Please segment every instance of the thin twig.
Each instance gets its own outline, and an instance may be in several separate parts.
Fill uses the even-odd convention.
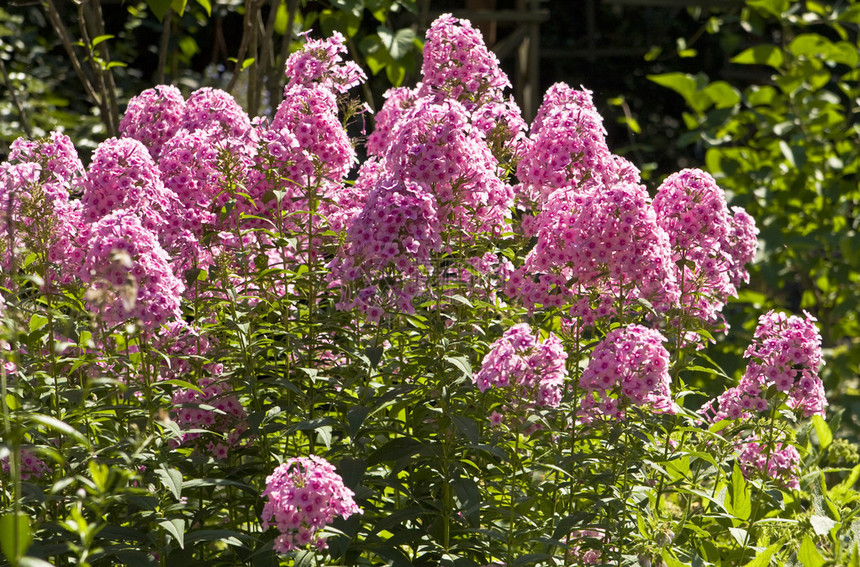
[[[98,47],[101,53],[101,57],[105,64],[108,102],[108,109],[111,115],[111,121],[114,126],[114,131],[110,134],[114,136],[118,135],[119,117],[119,112],[117,96],[117,89],[112,70],[109,65],[111,61],[108,46],[106,42],[101,42]],[[94,14],[94,23],[99,36],[106,35],[104,24],[104,19],[101,7],[101,0],[91,0],[92,11]]]
[[[44,0],[43,6],[48,17],[66,51],[70,61],[85,90],[95,104],[101,107],[101,101],[90,79],[86,74],[82,65],[74,50],[68,30],[64,24],[52,0]]]
[[[163,21],[163,28],[160,41],[158,65],[156,75],[156,80],[157,84],[164,84],[165,78],[165,71],[170,38],[173,18],[173,11],[169,7]]]
[[[248,49],[248,45],[252,31],[254,20],[255,22],[254,9],[257,3],[252,0],[245,0],[245,13],[244,17],[242,38],[236,60],[233,75],[226,89],[227,93],[232,93],[238,79],[239,75],[242,71],[243,63]]]

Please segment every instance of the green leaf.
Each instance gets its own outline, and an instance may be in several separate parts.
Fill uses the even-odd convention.
[[[383,45],[394,60],[398,60],[402,58],[411,51],[416,35],[412,29],[408,28],[404,28],[394,32],[385,26],[378,26],[377,32]]]
[[[812,422],[819,440],[819,447],[821,451],[825,450],[833,441],[833,436],[827,423],[820,415],[813,415]]]
[[[94,47],[107,40],[111,39],[115,37],[114,35],[102,35],[94,38],[91,45]]]
[[[804,567],[822,567],[825,563],[824,559],[819,552],[809,535],[805,535],[798,554],[798,559]]]
[[[697,112],[704,112],[711,103],[710,97],[698,89],[700,85],[708,79],[702,75],[695,76],[688,74],[676,72],[654,75],[647,75],[647,78],[651,81],[675,91],[683,97],[688,105]]]
[[[169,489],[177,501],[181,498],[183,483],[182,473],[175,469],[168,468],[167,465],[162,463],[160,468],[154,471],[161,479],[163,486]]]
[[[761,552],[751,561],[743,567],[767,567],[770,563],[771,558],[776,551],[783,547],[783,543],[780,542],[772,545],[762,552]]]
[[[759,45],[745,50],[729,60],[734,63],[767,65],[772,67],[778,69],[784,64],[784,55],[780,49],[773,45]]]
[[[171,7],[173,0],[146,0],[146,3],[152,12],[160,22],[163,21]]]
[[[739,466],[735,463],[733,467],[732,476],[732,507],[734,515],[738,518],[745,520],[749,518],[751,511],[751,500],[747,483]]]
[[[180,548],[184,549],[185,520],[181,519],[172,519],[168,520],[163,520],[159,522],[159,525],[167,531],[176,541]]]
[[[45,326],[48,322],[48,318],[45,317],[38,313],[34,313],[31,317],[29,323],[29,332],[32,333],[37,330]]]
[[[0,549],[10,562],[15,565],[17,559],[23,556],[32,543],[32,536],[29,518],[25,513],[10,513],[0,516]]]
[[[703,88],[702,92],[707,95],[718,109],[725,108],[731,108],[738,104],[741,100],[741,96],[739,91],[724,81],[716,81]]]
[[[779,19],[786,10],[788,10],[790,4],[790,0],[748,0],[747,5],[763,13],[772,15]]]
[[[330,35],[335,31],[341,32],[345,37],[350,38],[354,37],[360,29],[361,19],[357,16],[350,12],[342,11],[325,10],[320,13],[320,24],[325,34]]]
[[[72,437],[81,444],[87,448],[91,448],[91,444],[88,438],[68,424],[55,418],[41,414],[29,414],[26,420],[31,421],[60,433]]]
[[[35,557],[30,556],[26,556],[21,558],[18,564],[18,567],[54,567],[51,563]]]
[[[473,375],[471,365],[468,359],[464,356],[459,356],[455,357],[449,356],[445,356],[444,359],[451,364],[461,370],[462,374],[467,378],[471,380]]]
[[[212,6],[210,0],[196,0],[198,5],[200,5],[206,12],[208,17],[211,17],[212,13]]]
[[[184,15],[188,0],[172,0],[171,7],[174,12],[180,16]]]

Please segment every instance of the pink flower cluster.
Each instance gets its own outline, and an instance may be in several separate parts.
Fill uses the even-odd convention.
[[[777,442],[770,446],[757,440],[753,440],[742,443],[738,457],[739,466],[747,478],[759,475],[774,480],[787,487],[795,489],[799,488],[799,480],[796,472],[800,464],[800,456],[797,450],[793,445]]]
[[[82,218],[89,223],[95,223],[113,211],[122,209],[137,215],[143,227],[157,235],[162,246],[167,248],[180,237],[184,226],[180,204],[175,193],[165,188],[160,176],[158,167],[143,144],[132,138],[108,139],[96,148],[84,182],[84,191],[81,201],[83,205]]]
[[[106,323],[113,325],[132,319],[139,320],[144,330],[151,332],[167,322],[180,317],[180,298],[185,286],[173,273],[166,253],[160,245],[154,233],[143,226],[138,216],[125,209],[119,209],[102,218],[91,228],[86,247],[87,252],[80,273],[81,280],[91,285],[86,300],[94,311],[100,313]]]
[[[686,169],[669,176],[659,187],[653,202],[659,224],[669,236],[674,261],[678,263],[680,285],[682,289],[681,302],[686,312],[705,321],[715,321],[728,297],[737,295],[736,284],[747,276],[744,267],[755,253],[757,231],[751,217],[738,208],[734,216],[730,215],[723,191],[709,174],[697,169]]]
[[[492,387],[499,388],[512,388],[509,398],[512,410],[534,407],[557,407],[561,401],[561,389],[567,373],[565,362],[567,355],[558,337],[552,333],[545,339],[539,340],[529,325],[524,322],[513,326],[491,345],[490,350],[484,358],[480,370],[472,376],[481,393]]]
[[[659,226],[646,189],[642,185],[619,182],[611,186],[589,183],[587,188],[577,191],[558,190],[549,197],[538,217],[537,243],[527,256],[524,264],[510,278],[506,287],[506,294],[519,298],[527,307],[561,307],[576,302],[571,314],[580,317],[586,325],[592,323],[597,315],[592,310],[592,302],[622,304],[636,309],[638,298],[648,299],[657,309],[665,311],[676,302],[679,293],[667,235]]]
[[[176,445],[195,445],[199,449],[205,448],[214,458],[221,460],[226,459],[230,449],[238,446],[242,435],[247,429],[247,413],[228,382],[214,377],[205,376],[197,379],[197,385],[203,392],[192,389],[178,389],[171,398],[174,407],[173,418],[184,433]]]
[[[40,478],[50,471],[50,467],[41,459],[37,457],[28,449],[21,449],[19,455],[18,461],[19,463],[21,480],[26,481]],[[10,474],[10,466],[9,457],[3,457],[0,461],[0,468],[6,475]]]
[[[5,228],[7,218],[12,220],[14,247],[21,246],[40,255],[40,260],[48,263],[47,273],[41,274],[48,284],[54,283],[67,284],[71,282],[82,255],[75,241],[81,229],[80,201],[70,199],[70,192],[76,190],[85,171],[68,136],[54,132],[47,138],[35,140],[17,139],[10,147],[9,161],[0,166],[0,213]],[[3,230],[3,239],[0,243],[0,262],[8,270],[12,252],[9,248],[8,230]]]
[[[435,19],[426,35],[426,42],[422,53],[423,57],[422,69],[423,81],[420,87],[421,93],[439,93],[468,105],[478,106],[490,100],[501,100],[501,90],[510,87],[510,81],[500,67],[496,55],[487,49],[480,31],[474,28],[468,20],[460,20],[449,14],[445,14]]]
[[[165,143],[174,136],[181,126],[182,119],[185,112],[185,100],[177,87],[170,85],[160,85],[144,91],[130,100],[119,126],[119,131],[123,137],[136,139],[145,145],[154,159],[158,160]]]
[[[590,90],[577,91],[562,83],[556,83],[546,93],[531,128],[529,143],[518,164],[517,176],[522,183],[523,194],[533,202],[544,203],[555,190],[562,189],[577,189],[588,179],[610,182],[617,180],[615,173],[614,160],[605,140],[606,133],[602,117],[594,106]],[[638,171],[626,181],[638,183]]]
[[[431,255],[441,249],[440,225],[435,201],[422,185],[407,181],[378,184],[368,197],[366,205],[348,229],[345,252],[331,262],[331,274],[342,286],[340,309],[358,308],[373,321],[378,321],[385,310],[413,312],[412,301],[423,289],[422,283],[431,271]]]
[[[267,485],[261,496],[267,497],[262,513],[263,528],[276,527],[280,533],[275,540],[274,547],[277,552],[284,553],[313,544],[319,549],[327,548],[325,538],[319,535],[319,531],[339,516],[347,518],[353,514],[362,514],[354,500],[354,493],[343,485],[343,481],[331,464],[322,458],[311,455],[307,457],[291,458],[277,468],[266,480]]]
[[[308,39],[299,51],[291,55],[287,60],[285,66],[285,74],[288,81],[286,91],[290,90],[297,86],[304,87],[318,86],[329,91],[343,94],[353,87],[366,80],[366,75],[358,64],[352,61],[343,61],[342,55],[346,53],[345,38],[341,33],[335,31],[330,38],[320,40]]]
[[[760,317],[753,341],[744,354],[745,358],[751,359],[737,387],[728,389],[716,399],[718,409],[714,410],[714,401],[709,402],[700,410],[712,422],[728,419],[750,418],[753,414],[766,411],[771,407],[765,396],[771,387],[785,395],[784,401],[790,408],[800,412],[804,417],[823,415],[827,404],[823,384],[818,374],[822,356],[821,337],[815,324],[815,318],[804,312],[804,317],[790,316],[780,312],[770,311]]]
[[[457,229],[465,236],[481,232],[498,235],[507,230],[506,222],[513,199],[513,190],[499,178],[498,164],[485,141],[470,123],[470,116],[465,107],[453,100],[421,98],[406,112],[392,129],[391,142],[386,150],[383,165],[390,175],[406,178],[420,183],[432,193],[440,209],[440,215],[451,229]]]
[[[618,419],[624,419],[624,407],[629,403],[639,406],[648,406],[658,412],[675,413],[675,406],[670,391],[671,381],[669,374],[669,354],[663,344],[666,340],[659,331],[638,325],[612,329],[595,348],[587,367],[580,377],[579,385],[586,393],[582,403],[582,416],[586,421],[601,416]]]
[[[606,548],[607,540],[606,533],[602,530],[583,529],[574,531],[565,539],[569,546],[567,553],[568,558],[576,565],[598,565],[603,563],[603,554],[602,549]],[[581,544],[583,539],[599,540],[600,544],[592,547],[586,547]]]

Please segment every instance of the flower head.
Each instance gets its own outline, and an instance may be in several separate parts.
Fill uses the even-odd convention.
[[[326,548],[325,538],[319,534],[320,530],[331,523],[338,515],[344,518],[362,513],[353,499],[354,493],[343,485],[343,481],[331,464],[324,459],[312,455],[308,457],[291,458],[277,468],[266,480],[267,486],[261,495],[267,498],[262,511],[263,528],[276,527],[281,534],[275,539],[274,547],[277,552],[284,553],[312,544],[321,550]]]

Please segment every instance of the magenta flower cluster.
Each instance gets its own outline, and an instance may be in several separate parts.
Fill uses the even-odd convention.
[[[20,469],[20,474],[21,480],[26,481],[40,478],[51,470],[49,466],[41,459],[34,454],[31,450],[25,448],[20,450],[18,458],[18,462]],[[0,468],[6,475],[10,474],[10,464],[8,456],[4,456],[0,461]]]
[[[750,360],[738,386],[729,389],[718,397],[714,408],[714,400],[708,403],[700,410],[713,422],[728,419],[748,418],[771,408],[767,395],[768,390],[772,387],[781,394],[776,404],[784,403],[805,417],[823,415],[827,404],[823,384],[817,372],[822,362],[821,337],[815,324],[816,319],[806,312],[803,317],[789,316],[780,312],[770,311],[760,317],[752,342],[743,355]]]
[[[449,14],[444,14],[435,20],[426,34],[426,41],[423,51],[422,75],[424,79],[419,89],[431,93],[439,93],[470,106],[479,106],[490,101],[500,100],[502,90],[511,86],[508,78],[501,69],[496,55],[487,48],[480,31],[474,29],[469,21],[455,18]]]
[[[801,462],[800,454],[794,446],[786,443],[776,442],[769,445],[759,440],[748,440],[741,445],[738,457],[738,463],[745,476],[749,478],[760,476],[774,480],[789,488],[795,489],[799,488],[799,480],[796,472]]]
[[[561,307],[577,302],[571,314],[579,317],[587,324],[595,320],[590,301],[580,305],[580,298],[590,297],[607,303],[621,297],[627,305],[635,305],[638,299],[647,299],[663,312],[677,301],[679,293],[667,235],[659,226],[645,188],[640,185],[620,182],[608,187],[592,183],[586,188],[576,191],[558,190],[551,195],[538,216],[537,244],[529,253],[523,265],[511,276],[506,289],[507,294],[517,297],[527,306]]]
[[[160,245],[154,233],[143,226],[139,217],[126,209],[120,209],[98,220],[92,228],[86,246],[87,251],[80,273],[80,279],[91,287],[87,295],[87,302],[95,312],[100,313],[106,323],[114,325],[130,320],[139,320],[143,329],[149,332],[180,316],[180,299],[185,286],[175,275],[170,265],[168,255]]]
[[[738,208],[732,216],[727,207],[724,193],[709,174],[697,169],[686,169],[669,176],[659,187],[653,203],[659,225],[668,233],[674,261],[678,263],[682,305],[689,315],[705,321],[715,321],[728,297],[737,295],[736,284],[749,278],[744,265],[752,260],[755,252],[757,230],[748,215]]]
[[[276,468],[266,480],[266,487],[262,494],[266,499],[262,513],[263,528],[275,527],[281,534],[275,539],[274,547],[277,552],[284,553],[306,546],[313,545],[324,550],[327,546],[325,539],[319,532],[337,517],[347,518],[354,514],[361,514],[362,510],[355,504],[353,492],[346,487],[334,466],[322,458],[311,455],[307,457],[291,458]]]
[[[586,393],[581,406],[583,419],[587,421],[596,417],[625,418],[624,408],[630,404],[642,407],[646,406],[658,412],[675,413],[675,406],[671,394],[671,380],[669,374],[669,353],[663,344],[666,339],[659,331],[639,325],[632,325],[611,330],[595,347],[587,367],[580,376],[579,385]]]
[[[473,375],[473,381],[482,392],[492,388],[509,388],[510,392],[507,396],[509,410],[523,409],[523,404],[527,407],[557,407],[561,401],[563,383],[567,375],[565,364],[567,355],[559,338],[551,333],[543,340],[539,339],[528,324],[522,323],[513,326],[492,344],[489,351],[483,360],[480,370]]]

